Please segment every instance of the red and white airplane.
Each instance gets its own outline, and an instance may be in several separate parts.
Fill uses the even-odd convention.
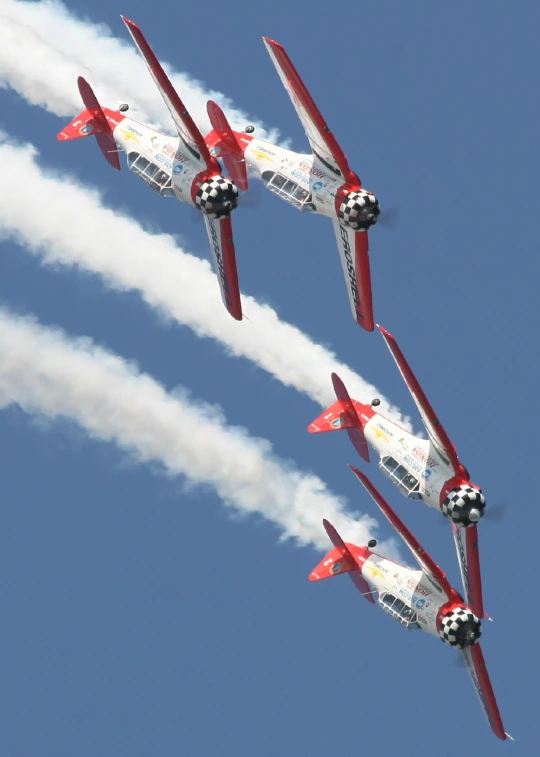
[[[249,135],[255,128],[247,125],[245,132],[234,132],[218,105],[210,100],[207,110],[214,130],[205,138],[212,154],[222,158],[231,177],[240,188],[244,188],[237,175],[246,162],[268,189],[301,211],[319,213],[332,219],[353,315],[356,321],[368,331],[374,331],[374,325],[367,230],[376,223],[380,212],[379,204],[374,194],[364,189],[357,175],[350,169],[347,159],[327,125],[284,49],[280,44],[267,38],[263,38],[266,47],[302,123],[312,150],[311,154],[300,154]]]
[[[491,729],[502,740],[512,737],[505,731],[480,646],[481,619],[449,583],[445,574],[427,553],[364,474],[354,467],[350,467],[412,552],[421,569],[415,570],[383,557],[372,551],[378,542],[371,540],[364,547],[344,542],[332,525],[324,519],[323,523],[333,547],[309,575],[310,581],[317,581],[347,572],[353,583],[370,603],[377,602],[382,609],[408,630],[420,630],[437,637],[447,644],[461,651]]]
[[[442,512],[451,523],[467,603],[479,618],[484,618],[477,525],[485,512],[485,499],[481,489],[469,480],[469,473],[459,460],[455,448],[437,417],[393,336],[383,328],[378,326],[394,358],[419,411],[428,434],[429,440],[420,439],[374,410],[380,401],[374,398],[370,406],[351,399],[342,381],[336,374],[331,374],[337,401],[320,415],[307,429],[311,434],[345,429],[358,454],[369,463],[368,442],[380,456],[379,467],[404,496],[412,500],[422,500],[430,507]]]
[[[230,216],[237,206],[239,199],[238,187],[228,178],[224,178],[219,162],[210,153],[204,139],[137,25],[126,18],[122,17],[152,76],[170,112],[176,127],[178,136],[173,138],[157,131],[124,115],[129,106],[121,105],[118,110],[102,108],[90,86],[81,76],[77,84],[86,109],[58,134],[58,140],[70,140],[82,137],[95,136],[102,153],[113,168],[120,170],[119,150],[126,152],[128,168],[163,197],[174,197],[197,208],[203,215],[223,301],[230,314],[237,320],[243,320],[231,221]],[[243,185],[247,187],[246,166],[237,168],[236,174],[244,177]]]

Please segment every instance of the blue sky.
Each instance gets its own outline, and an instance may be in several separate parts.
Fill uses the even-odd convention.
[[[158,465],[137,465],[113,444],[92,440],[70,421],[46,422],[11,405],[0,416],[3,498],[0,558],[2,617],[0,668],[0,749],[10,757],[40,754],[130,757],[187,753],[230,755],[326,755],[336,751],[378,750],[379,754],[468,754],[515,749],[521,756],[535,753],[534,719],[538,668],[535,593],[537,534],[535,439],[537,424],[539,228],[537,222],[537,32],[540,12],[534,3],[430,6],[423,2],[368,4],[335,12],[327,4],[255,3],[206,3],[206,18],[197,4],[163,7],[133,1],[120,4],[93,2],[90,19],[108,24],[116,37],[128,40],[120,12],[138,22],[160,58],[216,90],[306,151],[308,142],[259,38],[263,35],[282,41],[364,185],[376,192],[383,206],[400,205],[400,224],[394,232],[376,227],[370,236],[375,318],[394,333],[475,481],[483,487],[488,504],[507,503],[505,522],[480,525],[485,607],[496,621],[484,629],[482,644],[506,729],[516,737],[516,745],[499,744],[488,728],[465,670],[455,668],[452,651],[421,634],[408,634],[358,597],[344,578],[312,585],[306,579],[321,553],[280,539],[280,530],[258,516],[239,517],[208,487],[186,488],[183,478],[166,477]],[[181,383],[198,398],[221,406],[228,421],[272,442],[276,454],[318,475],[353,508],[379,519],[374,507],[345,465],[360,464],[345,436],[309,437],[305,429],[320,407],[299,391],[284,386],[244,358],[229,358],[218,344],[161,318],[134,293],[111,292],[98,277],[61,267],[47,268],[11,241],[1,241],[1,306],[95,341],[139,366],[170,390]],[[259,203],[233,216],[241,287],[334,352],[419,424],[414,407],[381,337],[362,332],[351,319],[331,224],[320,217],[305,217],[255,186]],[[182,236],[186,249],[206,258],[204,226],[192,223],[189,207],[157,198],[126,172],[114,174],[89,140],[61,145],[55,135],[67,120],[27,104],[14,91],[0,90],[1,129],[39,147],[40,162],[105,191],[105,203],[125,210],[151,228]],[[428,508],[404,501],[372,464],[366,472],[458,587],[459,576],[450,530]],[[88,13],[87,3],[69,2],[73,13]],[[7,170],[2,181],[25,181]],[[393,536],[385,522],[379,537]]]

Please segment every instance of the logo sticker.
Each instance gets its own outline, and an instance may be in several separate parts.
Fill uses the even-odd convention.
[[[92,124],[89,123],[82,126],[81,126],[79,130],[80,134],[86,135],[92,133],[93,129],[94,128]]]
[[[318,182],[314,183],[313,188],[316,192],[317,191],[322,188],[323,184],[323,182],[321,181],[316,181]]]
[[[178,164],[174,166],[173,173],[178,174],[183,171],[183,166],[182,164]]]
[[[335,429],[337,429],[341,427],[342,425],[342,420],[340,417],[334,419],[330,422],[330,426]]]

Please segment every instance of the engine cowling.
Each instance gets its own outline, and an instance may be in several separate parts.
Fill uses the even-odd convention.
[[[200,187],[195,197],[195,202],[198,208],[207,216],[217,219],[227,217],[238,207],[239,195],[237,187],[229,180],[221,176],[216,176],[202,182]]]
[[[446,643],[456,648],[462,649],[475,644],[479,641],[482,631],[481,626],[481,622],[468,607],[455,607],[440,617],[440,624],[438,630],[440,638]]]
[[[442,512],[447,518],[460,525],[466,527],[471,526],[478,522],[483,516],[485,512],[485,498],[480,490],[469,485],[462,484],[448,492],[441,508]]]
[[[378,200],[373,194],[363,189],[359,189],[348,194],[341,204],[338,213],[339,218],[342,223],[356,231],[365,231],[376,223],[380,214],[380,209]]]

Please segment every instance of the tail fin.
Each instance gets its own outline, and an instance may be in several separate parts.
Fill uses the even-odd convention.
[[[353,556],[350,548],[356,549],[359,554],[359,559],[365,559],[365,549],[346,544],[331,523],[323,519],[323,524],[328,535],[334,546],[309,575],[309,581],[319,581],[343,573],[347,573],[356,587],[369,602],[374,603],[372,591],[367,582],[362,576],[359,565]]]
[[[83,77],[78,77],[78,84],[79,91],[86,109],[81,113],[56,136],[58,140],[69,140],[89,136],[95,136],[102,153],[111,166],[120,171],[120,162],[116,144],[113,138],[113,130],[91,87]],[[109,118],[116,114],[108,110]]]
[[[236,137],[224,113],[216,103],[210,100],[207,104],[207,111],[213,130],[205,137],[205,142],[211,149],[211,154],[222,159],[232,181],[243,191],[247,191],[248,183],[246,165],[243,149]]]
[[[338,401],[328,408],[308,426],[308,432],[313,433],[321,433],[340,430],[346,430],[353,445],[360,456],[369,463],[369,449],[363,431],[364,424],[373,416],[373,410],[351,399],[344,384],[337,374],[332,373],[332,381]],[[362,411],[363,420],[359,414],[358,408]]]

